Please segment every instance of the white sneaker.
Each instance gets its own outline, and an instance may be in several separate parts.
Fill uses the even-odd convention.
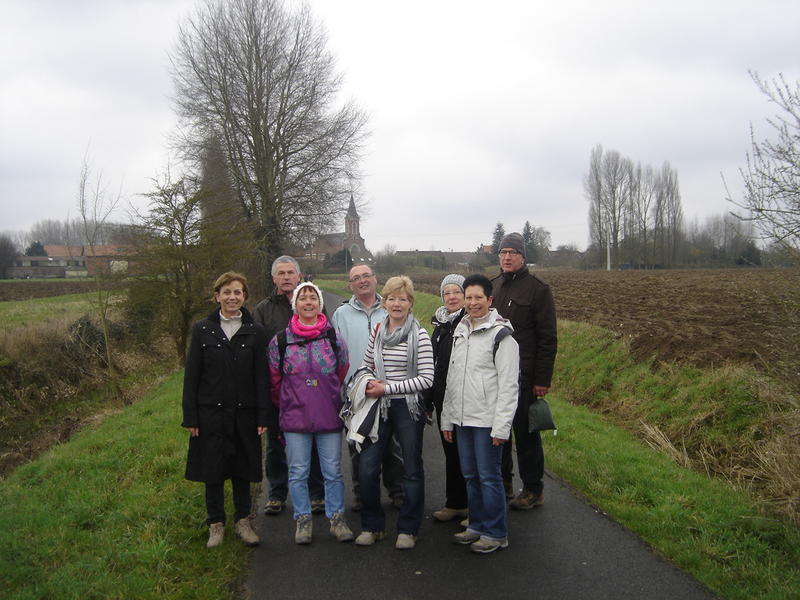
[[[363,531],[355,540],[356,545],[364,546],[368,546],[372,545],[377,541],[381,540],[385,538],[385,532],[382,531],[378,532],[367,531]]]
[[[415,546],[416,536],[410,534],[400,533],[397,537],[395,548],[401,550],[413,549]]]

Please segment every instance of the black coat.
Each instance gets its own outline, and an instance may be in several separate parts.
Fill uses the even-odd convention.
[[[434,408],[441,414],[445,391],[451,353],[454,330],[465,314],[463,307],[453,320],[441,322],[434,316],[431,321],[434,328],[431,338],[434,358],[434,381],[432,387],[422,392],[422,396],[426,411],[430,411]]]
[[[255,482],[262,480],[261,445],[257,427],[267,425],[270,417],[269,382],[266,335],[263,328],[255,323],[247,309],[242,308],[242,325],[230,341],[221,329],[219,310],[194,324],[186,363],[183,396],[183,427],[199,427],[199,436],[190,438],[185,478],[210,483],[219,483],[232,476]]]
[[[514,273],[502,273],[493,279],[493,307],[504,317],[510,320],[514,330],[513,335],[519,346],[521,385],[526,386],[536,385],[550,387],[557,349],[556,313],[553,296],[549,285],[537,276],[530,273],[527,267],[523,267]]]

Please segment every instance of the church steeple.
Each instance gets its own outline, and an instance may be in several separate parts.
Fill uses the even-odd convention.
[[[348,240],[361,238],[360,237],[359,225],[360,219],[355,206],[353,194],[351,192],[351,196],[348,209],[345,218],[345,234]]]

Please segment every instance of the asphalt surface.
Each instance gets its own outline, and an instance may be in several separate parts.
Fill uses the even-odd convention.
[[[324,515],[314,515],[314,538],[311,546],[294,545],[294,525],[290,505],[278,516],[259,515],[255,526],[263,542],[253,553],[247,588],[251,599],[296,598],[345,599],[435,599],[495,597],[542,599],[682,599],[712,599],[714,595],[690,576],[656,555],[644,542],[581,499],[578,494],[551,473],[545,475],[545,505],[528,511],[509,511],[509,548],[481,556],[451,542],[451,535],[461,530],[457,522],[438,523],[429,516],[444,503],[444,458],[435,427],[426,428],[424,455],[426,481],[425,516],[415,550],[401,551],[394,549],[396,514],[384,492],[384,508],[387,514],[387,538],[368,548],[338,542],[328,533],[328,521]],[[356,535],[361,531],[358,513],[347,510],[348,522]],[[348,508],[352,500],[348,459],[344,461]]]

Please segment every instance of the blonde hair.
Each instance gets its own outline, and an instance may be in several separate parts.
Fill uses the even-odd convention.
[[[238,272],[228,271],[219,276],[214,283],[213,290],[215,294],[219,293],[222,288],[223,287],[235,281],[239,281],[242,284],[245,300],[249,297],[249,293],[246,276]],[[212,294],[212,300],[214,299]]]
[[[399,293],[405,293],[409,300],[412,307],[414,303],[414,289],[412,280],[408,276],[403,275],[391,277],[387,280],[381,292],[381,295],[383,299],[381,304],[385,309],[386,298],[390,295],[395,295]]]

